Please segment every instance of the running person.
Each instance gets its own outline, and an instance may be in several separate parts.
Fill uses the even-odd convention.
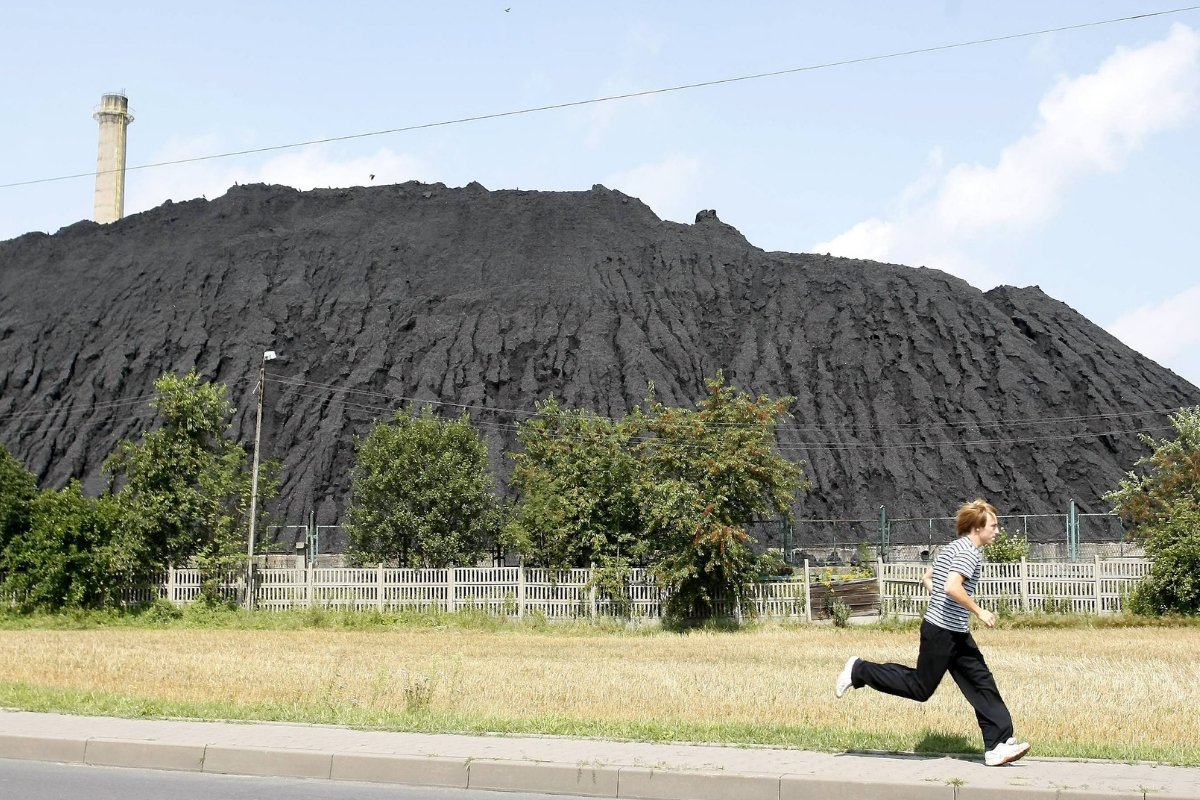
[[[870,686],[878,691],[923,702],[931,697],[947,670],[974,709],[984,742],[986,766],[998,766],[1018,760],[1029,752],[1030,744],[1015,740],[1012,719],[996,685],[995,680],[969,630],[969,615],[973,614],[990,629],[996,623],[994,614],[978,605],[973,598],[981,571],[981,549],[995,540],[999,530],[996,508],[982,499],[962,505],[956,516],[957,540],[941,549],[921,580],[932,595],[920,631],[920,646],[915,669],[895,663],[881,664],[850,656],[836,682],[835,695],[841,699],[849,689]]]

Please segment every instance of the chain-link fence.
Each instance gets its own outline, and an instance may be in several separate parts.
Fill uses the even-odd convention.
[[[266,553],[268,565],[292,567],[295,559],[302,559],[305,566],[335,567],[344,565],[347,547],[345,526],[339,525],[317,525],[311,522],[307,525],[267,525],[261,552]]]
[[[806,559],[814,566],[839,566],[873,562],[879,558],[891,562],[929,561],[938,548],[956,539],[954,517],[889,517],[883,507],[876,518],[812,518],[757,520],[747,527],[757,552],[773,550],[781,554],[787,563],[800,566]],[[1029,540],[1031,561],[1069,561],[1099,558],[1145,557],[1142,548],[1129,540],[1119,518],[1109,514],[1074,513],[1070,510],[1060,514],[1005,514],[998,519],[1005,532]],[[269,526],[264,544],[265,552],[274,559],[303,557],[306,565],[335,567],[346,564],[347,543],[345,526],[311,524]],[[513,567],[517,562],[515,556],[508,565]]]
[[[925,561],[931,559],[936,549],[956,539],[955,517],[889,517],[881,506],[878,518],[798,518],[791,521],[775,520],[757,521],[748,528],[758,551],[773,550],[781,553],[788,563],[800,564],[807,560],[814,565],[839,565],[870,561],[881,558],[887,561]],[[1009,534],[1027,540],[1030,545],[1029,561],[1073,561],[1100,558],[1144,557],[1144,549],[1130,540],[1119,518],[1110,514],[1078,513],[1072,503],[1064,514],[1008,514],[998,517],[1002,529]]]

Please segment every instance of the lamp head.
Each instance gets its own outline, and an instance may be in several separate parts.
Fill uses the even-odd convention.
[[[263,360],[266,361],[274,360],[278,357],[276,352],[272,350],[268,350],[263,353]]]

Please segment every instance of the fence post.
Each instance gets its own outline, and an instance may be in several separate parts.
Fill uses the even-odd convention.
[[[880,613],[883,617],[884,587],[884,582],[883,569],[884,563],[882,557],[877,559],[876,566],[877,581],[880,603]]]
[[[810,570],[810,563],[807,557],[804,561],[804,598],[805,596],[804,608],[805,618],[807,622],[812,622],[811,595]]]
[[[1067,525],[1069,560],[1075,563],[1079,558],[1079,545],[1075,500],[1071,498],[1068,512]]]
[[[1029,587],[1027,563],[1027,559],[1022,556],[1019,566],[1019,573],[1020,585],[1019,590],[1020,600],[1020,609],[1022,613],[1028,613],[1029,609],[1029,604],[1028,591]]]
[[[1094,567],[1095,589],[1094,593],[1095,597],[1096,609],[1095,614],[1100,615],[1103,611],[1103,601],[1101,571],[1101,561],[1098,553],[1094,555]]]
[[[880,522],[880,560],[887,557],[890,544],[890,532],[885,505],[881,505],[879,518]]]
[[[589,565],[588,572],[588,588],[590,617],[594,620],[597,616],[597,590],[595,582],[595,570],[594,563]]]
[[[176,572],[173,564],[168,564],[167,583],[167,600],[174,604],[176,601]]]
[[[447,575],[447,611],[452,613],[457,611],[457,606],[456,569],[453,565],[446,569]]]
[[[377,599],[376,606],[378,611],[382,613],[384,606],[384,596],[385,586],[384,582],[385,574],[382,560],[377,567]]]
[[[525,614],[526,596],[526,573],[522,557],[519,562],[518,569],[517,613],[518,618],[523,618]]]
[[[306,596],[306,608],[312,608],[314,605],[314,599],[315,589],[314,585],[315,579],[315,569],[313,564],[309,563],[305,570]]]
[[[245,576],[246,584],[246,608],[251,609],[255,608],[256,593],[255,588],[256,582],[255,577],[256,569],[256,565],[253,561],[249,561]]]

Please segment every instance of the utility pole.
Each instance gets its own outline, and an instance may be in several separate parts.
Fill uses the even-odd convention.
[[[246,586],[244,604],[247,609],[254,608],[254,594],[253,583],[258,483],[259,472],[261,432],[265,385],[265,363],[278,357],[274,350],[267,350],[263,354],[260,366],[260,373],[256,389],[257,403],[255,437],[252,464],[252,478],[249,516],[248,557],[246,569]]]

